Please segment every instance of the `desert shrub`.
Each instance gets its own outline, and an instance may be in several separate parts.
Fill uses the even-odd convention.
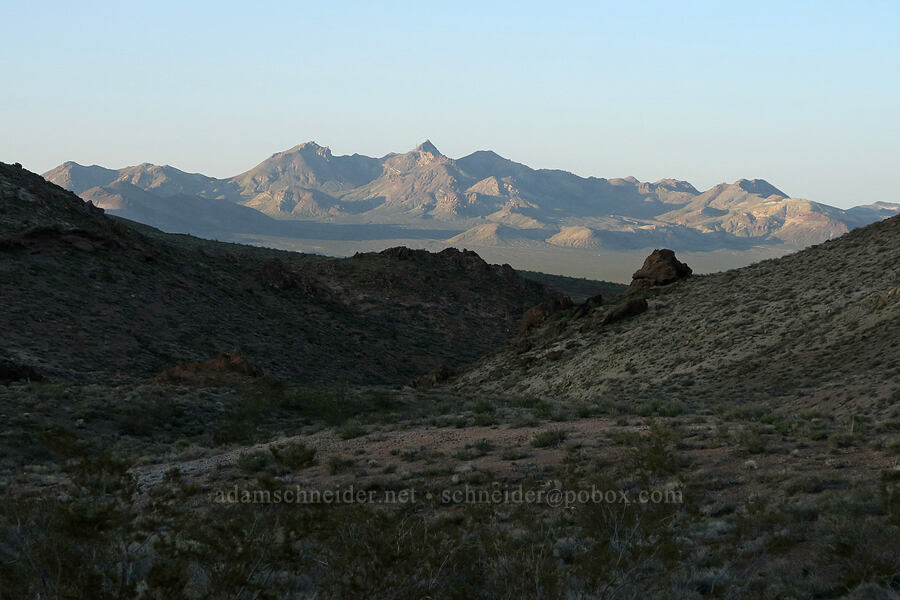
[[[493,412],[481,412],[475,414],[473,419],[474,425],[482,427],[490,426],[496,424],[497,420]]]
[[[484,455],[490,452],[495,449],[495,444],[487,439],[481,439],[475,443],[473,447],[479,456]]]
[[[862,415],[853,414],[849,416],[847,426],[849,433],[859,435],[865,434],[869,430],[871,423],[871,419]]]
[[[632,457],[634,469],[640,474],[646,477],[677,473],[679,466],[679,457],[675,450],[681,431],[677,429],[668,428],[652,420],[647,433],[638,437],[633,448]]]
[[[492,414],[496,411],[496,407],[490,400],[483,398],[479,398],[465,405],[465,409],[477,414]]]
[[[875,519],[849,519],[843,516],[833,516],[823,521],[818,528],[816,539],[819,541],[823,559],[837,578],[833,592],[845,591],[866,583],[899,587],[896,559],[896,541],[900,535],[900,527],[893,525],[886,525]]]
[[[475,453],[468,449],[461,449],[452,453],[451,455],[454,459],[462,461],[467,461],[471,460],[476,457]]]
[[[351,470],[355,465],[355,461],[351,458],[347,458],[335,455],[329,458],[328,463],[329,472],[333,475]]]
[[[827,422],[821,419],[811,419],[803,424],[800,429],[799,433],[804,436],[813,441],[821,441],[827,439],[829,427]]]
[[[338,432],[339,436],[344,440],[348,440],[363,436],[367,434],[366,428],[356,421],[352,421],[343,425]]]
[[[316,449],[307,447],[302,441],[293,441],[279,445],[270,445],[269,450],[277,464],[282,467],[293,470],[301,469],[315,464]]]
[[[554,410],[553,405],[549,402],[542,400],[536,400],[534,403],[527,407],[536,418],[550,418]]]
[[[517,413],[510,424],[510,426],[514,428],[533,427],[539,425],[539,420],[529,413]]]
[[[241,388],[239,396],[233,401],[228,410],[214,426],[213,442],[217,444],[260,441],[276,427],[283,429],[286,423],[302,424],[312,422],[323,423],[330,426],[339,426],[353,419],[360,420],[365,414],[384,418],[388,410],[395,405],[394,395],[384,391],[355,392],[344,382],[320,386],[290,386],[279,380],[268,377],[260,377]],[[346,433],[354,432],[353,426],[348,426]]]
[[[276,466],[276,461],[272,453],[262,450],[243,452],[238,456],[237,465],[240,470],[247,474],[254,475],[258,473],[274,471]]]
[[[511,461],[524,459],[530,455],[525,449],[518,447],[506,447],[501,451],[500,456],[502,460]]]
[[[675,400],[654,399],[654,400],[640,404],[635,411],[636,414],[643,417],[674,417],[682,415],[686,412],[686,407],[682,402]]]
[[[849,432],[837,432],[828,437],[829,448],[835,449],[846,448],[856,445],[859,441],[859,435]]]
[[[639,597],[646,591],[651,579],[667,572],[671,575],[682,559],[682,549],[670,525],[677,514],[677,507],[663,504],[648,504],[638,507],[600,503],[587,503],[574,512],[578,525],[585,531],[591,531],[591,536],[576,548],[571,558],[573,574],[598,597]]]
[[[174,425],[184,414],[184,409],[172,396],[167,390],[161,389],[147,394],[134,394],[115,408],[115,419],[121,432],[128,435],[141,436],[149,436],[156,430],[167,425]]]
[[[552,447],[558,446],[567,438],[567,433],[565,430],[557,429],[550,429],[538,433],[532,438],[531,445],[537,448]]]
[[[795,477],[786,482],[784,486],[785,492],[790,495],[799,493],[812,494],[818,493],[828,488],[832,483],[814,474],[803,474]]]
[[[132,597],[135,593],[142,559],[136,549],[153,535],[136,520],[136,508],[132,501],[137,488],[126,463],[107,453],[84,454],[66,465],[66,472],[72,483],[65,491],[0,498],[0,598],[44,597],[51,598],[107,598]]]
[[[550,420],[557,422],[562,422],[567,421],[571,419],[571,413],[566,410],[562,409],[556,409],[551,412],[550,416]]]
[[[575,413],[576,417],[581,418],[588,418],[600,413],[600,408],[597,406],[584,403],[579,403],[575,409]]]
[[[640,443],[641,439],[640,433],[633,431],[613,431],[608,434],[609,439],[616,445],[629,446],[636,446]],[[627,425],[626,421],[625,425]]]
[[[92,443],[79,437],[64,427],[56,426],[45,431],[38,435],[38,439],[42,445],[63,460],[87,455],[92,446]]]
[[[760,454],[765,452],[767,448],[767,442],[760,430],[755,427],[746,427],[739,430],[736,435],[738,445],[744,451],[750,454]]]

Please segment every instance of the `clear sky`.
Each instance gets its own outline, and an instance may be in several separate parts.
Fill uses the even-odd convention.
[[[0,159],[42,172],[66,160],[117,167],[148,161],[222,177],[246,170],[275,152],[312,139],[337,153],[379,155],[409,150],[428,137],[451,158],[486,148],[534,167],[566,169],[585,176],[688,179],[699,188],[744,177],[766,179],[791,195],[843,206],[880,200],[900,202],[900,189],[892,182],[900,172],[900,1],[814,2],[276,2],[0,2]]]

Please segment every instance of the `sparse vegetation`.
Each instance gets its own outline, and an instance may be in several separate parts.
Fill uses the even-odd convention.
[[[302,469],[315,464],[316,449],[308,447],[302,441],[295,441],[280,445],[274,444],[269,446],[269,450],[273,456],[277,464],[287,469],[294,470]]]
[[[558,446],[565,441],[567,434],[566,430],[557,429],[553,429],[540,432],[534,436],[531,442],[532,446],[538,448],[553,447]]]
[[[354,468],[355,462],[353,459],[339,456],[333,456],[329,458],[328,463],[329,471],[332,475],[348,471]]]

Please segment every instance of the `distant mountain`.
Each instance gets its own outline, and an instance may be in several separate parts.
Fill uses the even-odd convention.
[[[126,181],[118,180],[108,185],[93,187],[81,193],[81,198],[90,201],[96,206],[115,214],[173,233],[191,233],[208,237],[224,237],[235,231],[266,233],[275,233],[279,223],[261,212],[238,204],[182,193],[170,196],[158,196]]]
[[[195,173],[188,173],[167,165],[163,166],[146,163],[117,170],[108,169],[94,165],[86,167],[69,161],[44,174],[44,178],[79,195],[94,187],[110,186],[116,183],[127,183],[158,196],[164,197],[183,194],[238,201],[241,197],[237,189],[226,180],[222,180]]]
[[[839,236],[858,225],[869,223],[882,218],[871,212],[871,220],[850,215],[844,210],[807,200],[791,198],[764,180],[746,180],[742,179],[732,184],[720,184],[697,196],[682,208],[658,216],[659,220],[689,227],[704,233],[723,232],[745,238],[760,238],[777,239],[794,246],[806,246]]]
[[[861,226],[868,223],[900,214],[900,204],[889,203],[885,202],[877,202],[872,204],[857,206],[847,210],[846,213],[848,217],[858,219],[857,226]]]
[[[900,205],[881,203],[845,210],[790,196],[761,178],[723,183],[701,192],[689,183],[672,178],[646,183],[631,177],[611,179],[582,177],[560,170],[533,169],[489,151],[479,151],[455,160],[444,155],[428,140],[410,152],[375,158],[360,155],[334,156],[328,148],[309,142],[275,154],[247,172],[223,180],[146,163],[117,170],[68,162],[44,174],[46,178],[115,213],[141,221],[153,216],[152,224],[172,231],[171,224],[178,223],[179,231],[196,223],[193,233],[223,227],[237,234],[263,225],[234,207],[240,205],[276,219],[450,229],[465,232],[452,238],[452,243],[480,246],[528,246],[624,249],[666,245],[686,250],[743,249],[753,245],[780,245],[802,247],[835,237],[855,228],[898,213]]]
[[[540,231],[523,231],[498,223],[490,223],[475,226],[445,241],[449,244],[455,246],[469,247],[508,246],[515,246],[522,247],[540,245],[542,236]]]
[[[547,239],[547,242],[554,245],[563,247],[586,248],[597,248],[601,245],[595,231],[587,227],[581,226],[565,226],[556,234]]]
[[[79,195],[90,188],[112,184],[119,177],[120,171],[109,169],[95,165],[89,166],[82,166],[70,160],[43,174],[45,179]]]
[[[227,181],[237,190],[242,203],[278,218],[314,218],[340,214],[343,210],[337,208],[336,196],[369,183],[383,172],[380,160],[358,155],[334,157],[328,148],[309,142],[275,154],[252,169]]]

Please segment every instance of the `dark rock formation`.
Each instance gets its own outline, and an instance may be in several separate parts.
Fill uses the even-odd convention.
[[[442,364],[439,368],[434,371],[416,378],[410,381],[411,388],[426,389],[437,385],[448,380],[457,374],[457,370],[453,367],[447,364]]]
[[[671,284],[692,274],[692,268],[676,259],[674,251],[667,249],[655,249],[645,260],[642,267],[633,274],[633,280],[628,289],[629,294],[659,286]]]
[[[563,297],[561,298],[554,298],[546,300],[526,311],[523,317],[520,328],[519,335],[525,334],[540,324],[546,321],[548,317],[555,313],[572,307],[573,303],[569,297]]]
[[[40,381],[44,379],[35,369],[27,365],[20,364],[7,360],[2,360],[0,363],[0,386],[17,381]]]
[[[230,352],[221,354],[211,360],[181,365],[166,369],[155,378],[162,382],[196,385],[222,385],[232,383],[240,379],[250,377],[259,377],[264,374],[261,368],[251,364],[239,350],[235,349]]]
[[[630,317],[635,316],[644,312],[648,309],[648,304],[646,299],[642,298],[629,298],[626,301],[612,309],[612,311],[605,316],[602,322],[603,325],[614,323]]]
[[[598,307],[602,305],[602,296],[599,294],[588,298],[581,304],[577,307],[573,315],[573,318],[578,319],[588,315]]]
[[[330,290],[326,284],[316,278],[293,270],[279,258],[271,258],[264,263],[262,269],[262,275],[266,285],[282,290],[299,290],[312,296],[325,297],[330,296]]]
[[[409,260],[418,257],[423,257],[429,254],[426,250],[421,250],[411,249],[402,245],[398,247],[394,247],[388,248],[380,252],[380,255],[401,260]]]

